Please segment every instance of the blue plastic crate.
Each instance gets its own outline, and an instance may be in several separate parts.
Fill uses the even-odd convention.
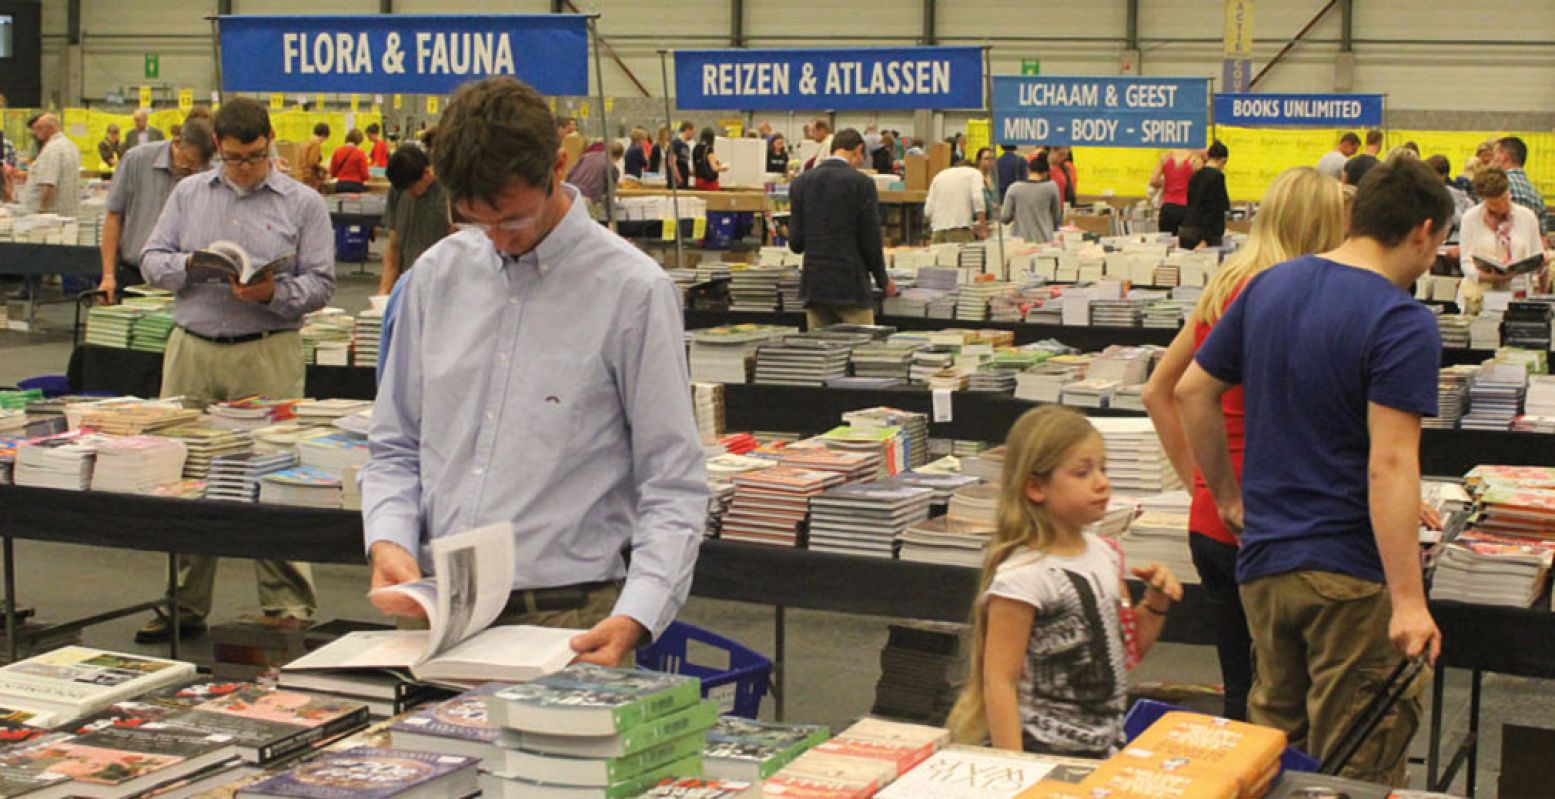
[[[1124,729],[1126,739],[1131,742],[1169,711],[1198,712],[1187,708],[1180,707],[1150,699],[1141,699],[1135,703],[1125,716]],[[1293,747],[1287,747],[1281,757],[1282,771],[1314,773],[1319,771],[1320,764],[1316,759],[1304,752]]]
[[[335,228],[336,261],[361,263],[366,261],[370,239],[370,232],[368,228],[358,225],[340,225]]]
[[[754,719],[758,716],[761,700],[767,693],[773,664],[771,660],[733,641],[698,627],[677,621],[672,623],[656,641],[636,650],[638,668],[697,677],[702,681],[702,696],[719,702],[721,713]],[[688,644],[694,641],[728,653],[729,664],[727,669],[693,664],[687,658]]]
[[[732,247],[736,237],[736,230],[737,214],[732,212],[707,212],[705,234],[702,246],[706,249],[728,249]]]

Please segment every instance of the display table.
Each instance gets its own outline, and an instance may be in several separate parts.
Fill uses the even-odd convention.
[[[744,212],[761,213],[767,210],[766,194],[759,190],[750,190],[728,189],[730,190],[712,191],[680,190],[678,194],[681,198],[690,197],[699,199],[706,203],[706,209],[710,212]],[[616,198],[647,197],[672,197],[672,192],[666,188],[622,188],[615,192]]]
[[[95,246],[10,242],[0,242],[0,275],[19,276],[69,275],[91,278],[95,284],[102,273],[101,250]],[[28,330],[33,328],[36,322],[36,309],[39,302],[38,297],[29,297],[26,302]]]

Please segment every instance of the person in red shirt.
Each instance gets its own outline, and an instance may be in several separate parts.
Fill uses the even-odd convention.
[[[367,154],[362,150],[363,134],[361,130],[353,128],[346,134],[346,143],[334,151],[331,157],[330,170],[331,175],[336,181],[336,191],[340,193],[358,193],[365,190],[365,185],[369,177],[369,167]]]
[[[368,158],[369,166],[373,168],[386,168],[389,157],[389,149],[387,144],[381,137],[381,129],[379,123],[371,123],[365,130],[366,137],[370,145],[368,149]]]
[[[1327,252],[1343,242],[1346,228],[1343,193],[1337,183],[1310,167],[1294,167],[1280,174],[1264,197],[1246,245],[1230,257],[1203,292],[1199,302],[1148,381],[1143,400],[1169,459],[1185,485],[1193,487],[1189,524],[1192,557],[1214,616],[1217,648],[1224,686],[1224,717],[1245,721],[1253,673],[1250,637],[1236,579],[1237,537],[1226,528],[1194,459],[1172,392],[1219,318],[1249,280],[1274,265],[1315,252]],[[1234,467],[1240,475],[1245,444],[1243,392],[1239,386],[1223,396],[1222,409]]]

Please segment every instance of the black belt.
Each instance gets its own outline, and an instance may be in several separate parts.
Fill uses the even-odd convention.
[[[275,331],[266,331],[236,336],[209,336],[195,332],[185,327],[179,328],[187,334],[203,341],[223,345],[232,345],[252,342],[264,339],[270,336],[292,331],[287,330]]]
[[[540,589],[516,590],[512,592],[503,610],[503,616],[537,612],[553,612],[577,610],[587,605],[593,593],[611,587],[619,587],[622,582],[611,580]]]

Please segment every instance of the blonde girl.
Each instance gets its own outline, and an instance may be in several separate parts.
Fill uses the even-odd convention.
[[[1276,264],[1315,252],[1328,252],[1344,240],[1347,216],[1346,187],[1309,167],[1295,167],[1280,174],[1265,195],[1253,220],[1248,243],[1229,258],[1207,287],[1193,313],[1152,374],[1143,398],[1167,455],[1186,486],[1191,486],[1190,541],[1194,562],[1215,617],[1216,640],[1225,691],[1224,716],[1245,721],[1247,698],[1252,681],[1251,642],[1235,579],[1237,540],[1222,522],[1209,491],[1197,470],[1171,393],[1219,317],[1250,279]],[[1226,394],[1222,405],[1233,462],[1240,476],[1244,439],[1242,390],[1238,388]]]
[[[1122,557],[1115,546],[1081,530],[1104,516],[1110,496],[1102,438],[1084,416],[1059,406],[1047,406],[1024,413],[1008,434],[999,503],[997,531],[987,554],[974,615],[974,649],[967,684],[949,720],[956,740],[974,744],[990,738],[996,748],[1082,756],[1106,756],[1120,744],[1131,653],[1148,649],[1157,637],[1173,602],[1181,598],[1181,588],[1168,570],[1156,564],[1132,572],[1149,586],[1142,601],[1132,647],[1125,639],[1129,618]]]

